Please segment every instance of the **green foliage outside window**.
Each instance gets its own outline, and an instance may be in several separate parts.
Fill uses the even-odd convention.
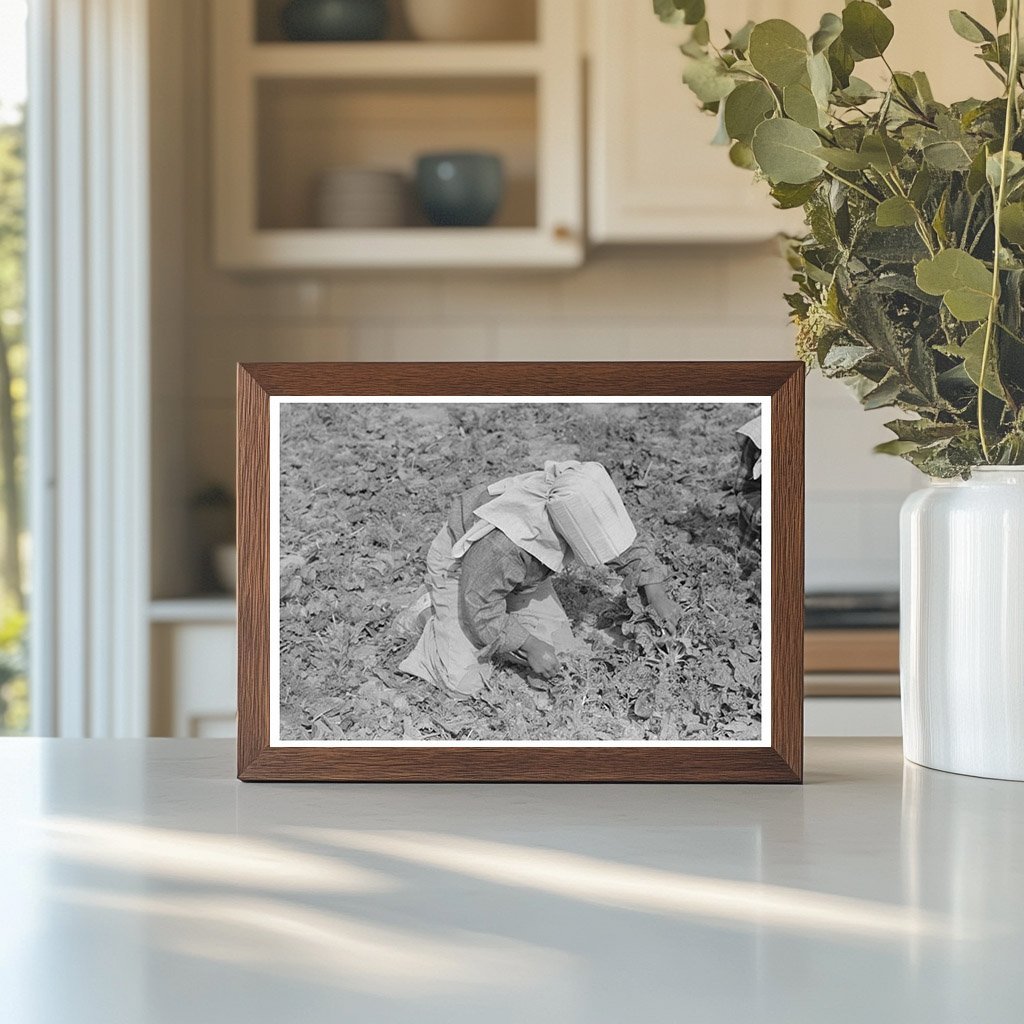
[[[25,588],[23,558],[24,532],[24,438],[27,409],[26,370],[27,357],[24,332],[25,185],[24,118],[0,122],[0,734],[24,731],[28,723],[28,689],[25,671]]]

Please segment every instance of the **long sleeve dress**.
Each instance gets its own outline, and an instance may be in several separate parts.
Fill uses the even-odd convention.
[[[414,650],[399,668],[462,695],[478,694],[493,670],[494,659],[517,653],[531,636],[544,640],[562,653],[574,644],[570,623],[552,585],[552,570],[496,529],[473,543],[460,560],[452,557],[452,545],[475,524],[474,511],[491,498],[486,485],[466,492],[456,500],[445,523],[432,544],[427,559],[427,580],[433,611]],[[665,581],[669,574],[643,542],[635,544],[608,565],[623,577],[627,587],[635,588]]]

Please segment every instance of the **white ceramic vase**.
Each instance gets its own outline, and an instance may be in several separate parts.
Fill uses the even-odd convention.
[[[901,514],[901,676],[904,749],[907,759],[927,767],[968,775],[1024,781],[1024,467],[983,467],[975,470],[970,480],[938,481],[908,497]]]

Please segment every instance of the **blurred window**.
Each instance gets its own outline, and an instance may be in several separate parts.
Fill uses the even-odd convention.
[[[25,733],[30,727],[29,682],[27,676],[26,638],[27,634],[27,563],[30,553],[25,511],[25,453],[28,393],[26,383],[27,359],[25,324],[25,174],[26,54],[27,0],[0,0],[0,735]]]

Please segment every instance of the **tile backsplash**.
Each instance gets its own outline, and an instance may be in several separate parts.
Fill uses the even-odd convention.
[[[186,279],[184,324],[189,371],[185,376],[186,454],[195,485],[232,479],[234,365],[235,361],[338,359],[373,360],[603,360],[792,358],[792,333],[781,296],[787,285],[787,269],[770,244],[761,247],[649,248],[598,253],[577,272],[535,273],[409,272],[309,277],[237,277],[214,272],[202,258],[190,261]],[[807,581],[812,589],[895,587],[897,580],[898,506],[916,483],[914,470],[897,460],[871,454],[871,446],[884,438],[885,413],[867,415],[839,384],[808,379],[807,506]]]
[[[570,272],[442,272],[246,275],[220,273],[211,266],[207,47],[207,0],[166,5],[161,32],[182,34],[176,46],[188,58],[175,64],[175,46],[156,49],[155,60],[167,52],[167,64],[154,79],[159,91],[153,137],[160,157],[154,162],[155,314],[154,411],[159,449],[154,501],[159,551],[169,552],[156,572],[158,593],[176,593],[188,585],[181,559],[172,556],[188,533],[187,495],[209,482],[231,483],[233,471],[235,361],[338,359],[378,360],[711,359],[793,358],[793,336],[782,297],[789,274],[774,245],[618,248],[593,251],[584,267]],[[807,434],[807,581],[812,589],[895,587],[897,580],[897,513],[904,496],[919,483],[915,471],[900,460],[873,455],[870,448],[885,437],[886,412],[865,414],[840,384],[808,379]]]

